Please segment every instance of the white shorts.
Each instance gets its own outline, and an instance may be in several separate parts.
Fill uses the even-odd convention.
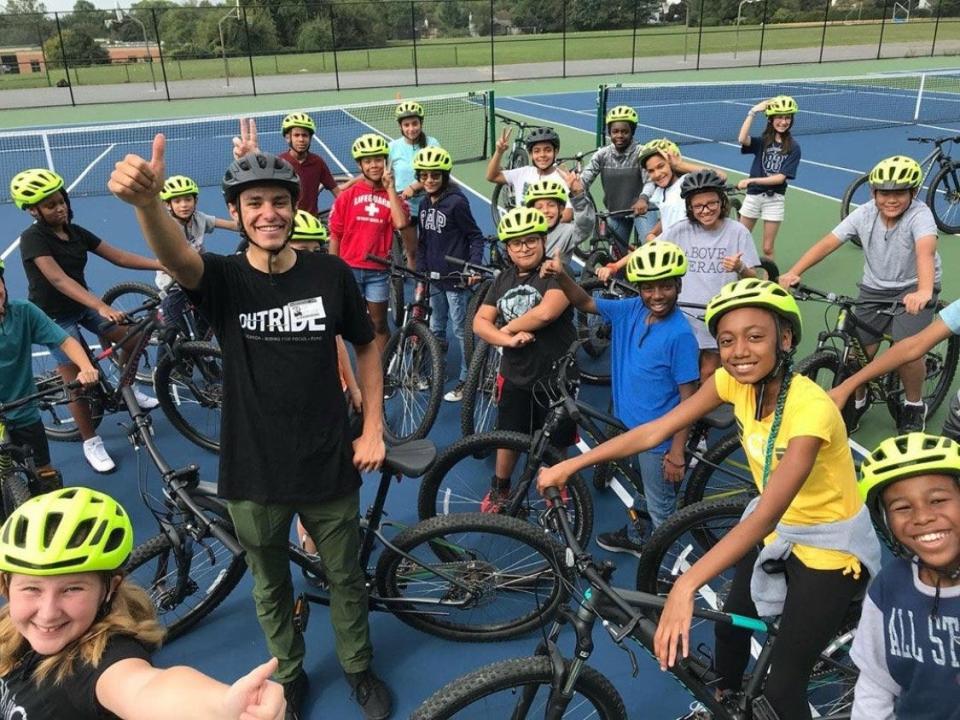
[[[762,193],[760,194],[747,194],[744,198],[739,214],[748,218],[774,222],[782,222],[784,218],[785,195],[777,193],[768,194]]]

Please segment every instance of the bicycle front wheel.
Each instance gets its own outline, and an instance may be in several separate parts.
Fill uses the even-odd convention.
[[[467,379],[464,386],[461,410],[461,431],[464,437],[494,429],[497,413],[499,368],[502,356],[498,347],[492,346],[481,339],[477,344],[469,366]]]
[[[51,355],[47,354],[34,356],[34,382],[39,390],[44,390],[58,385],[62,388],[61,392],[48,395],[38,400],[38,407],[46,436],[52,441],[75,442],[82,439],[68,405],[70,397]],[[74,401],[86,404],[94,428],[98,428],[102,421],[104,413],[103,398],[99,385],[89,389],[74,390]]]
[[[697,461],[685,485],[681,503],[685,507],[706,500],[737,498],[751,498],[757,494],[757,489],[751,474],[738,433],[734,431],[720,439],[716,444],[711,445]]]
[[[463,351],[465,356],[467,365],[471,362],[478,339],[473,332],[473,320],[487,293],[493,281],[492,279],[484,279],[473,288],[472,294],[467,306],[464,327]]]
[[[869,175],[865,174],[855,179],[846,189],[842,198],[840,214],[841,220],[845,218],[854,210],[861,205],[867,204],[873,201],[872,194],[869,184]],[[862,247],[862,241],[859,237],[855,236],[851,240],[858,247]]]
[[[825,390],[829,390],[838,385],[857,371],[861,365],[851,359],[846,366],[842,367],[840,357],[837,352],[827,349],[822,349],[803,359],[797,364],[795,369],[796,373],[810,378]],[[858,410],[855,405],[855,398],[851,397],[841,411],[842,417],[848,433],[852,433],[857,429],[860,419],[866,412],[869,406],[869,399],[872,393],[867,389],[868,403]]]
[[[415,321],[392,335],[386,346],[383,357],[384,375],[384,435],[389,442],[396,444],[426,437],[432,427],[438,413],[443,391],[443,370],[444,358],[439,343],[425,323]]]
[[[219,453],[221,413],[224,375],[220,348],[210,343],[200,342],[185,342],[164,355],[156,369],[154,384],[160,407],[176,430],[193,443],[212,452]]]
[[[509,431],[493,431],[462,438],[442,452],[420,482],[418,501],[418,515],[422,519],[454,513],[478,512],[491,486],[498,451],[516,452],[517,458],[511,478],[511,496],[504,506],[516,506],[516,516],[541,528],[540,518],[547,509],[547,501],[536,491],[536,476],[541,464],[530,456],[532,437],[526,434]],[[592,533],[593,519],[593,498],[580,474],[574,474],[566,485],[565,507],[577,538],[581,545],[586,545]],[[564,460],[563,453],[548,445],[541,463],[552,466]],[[516,495],[522,492],[523,496],[518,503]]]
[[[433,694],[414,711],[410,720],[446,720],[454,717],[460,720],[488,720],[492,718],[542,718],[547,716],[546,710],[554,679],[554,668],[549,656],[534,656],[503,661],[487,665],[453,681]],[[600,720],[626,720],[627,715],[623,701],[618,692],[606,677],[590,666],[583,666],[574,686],[574,694],[561,718],[596,718]]]
[[[945,233],[952,234],[960,233],[960,163],[951,163],[940,170],[929,185],[926,201],[932,212],[938,228]]]
[[[387,547],[378,562],[375,575],[380,597],[402,621],[422,631],[455,641],[491,642],[516,637],[540,627],[552,619],[561,603],[566,601],[571,577],[562,562],[564,553],[562,547],[542,532],[516,519],[497,515],[469,513],[430,518],[406,529],[393,540],[393,545],[404,554]]]
[[[389,281],[388,312],[396,327],[401,327],[405,310],[405,282],[403,277],[395,277],[391,275]],[[402,237],[399,232],[394,232],[393,242],[391,248],[391,261],[397,265],[405,266],[405,255],[403,247]]]
[[[156,609],[159,621],[167,630],[166,641],[170,642],[184,634],[221,604],[240,581],[246,570],[246,563],[210,535],[196,541],[186,526],[180,525],[177,534],[183,542],[179,551],[174,547],[169,535],[162,532],[135,547],[125,566],[125,571],[132,581],[147,592]],[[218,522],[232,530],[229,520],[208,507],[211,513],[218,516]]]
[[[147,301],[159,299],[159,294],[156,288],[144,283],[134,282],[124,282],[109,288],[102,296],[103,302],[118,310],[125,312],[130,312],[140,307]],[[140,358],[136,374],[136,381],[145,384],[152,384],[154,369],[157,363],[157,354],[159,327],[153,333],[147,346]],[[119,355],[113,352],[109,358],[111,363],[116,369],[118,373],[122,370]]]

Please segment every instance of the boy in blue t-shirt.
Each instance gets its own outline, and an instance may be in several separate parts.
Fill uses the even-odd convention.
[[[695,391],[699,375],[699,348],[693,332],[677,304],[681,281],[687,269],[687,259],[681,248],[671,243],[652,241],[632,253],[626,268],[627,279],[639,286],[640,297],[618,300],[599,299],[589,295],[566,273],[557,257],[544,264],[540,274],[555,277],[572,305],[582,312],[598,314],[611,324],[611,370],[614,413],[629,429],[663,416]],[[663,523],[675,509],[676,487],[684,478],[686,430],[659,446],[637,456],[648,508],[654,528]],[[597,542],[602,547],[613,552],[628,552],[639,556],[643,546],[629,536],[627,527],[619,531],[598,536]]]
[[[855,690],[852,720],[875,720],[899,717],[914,720],[960,720],[960,445],[949,439],[916,432],[884,440],[863,463],[859,489],[876,527],[898,558],[884,567],[870,584],[850,655],[860,670]]]
[[[84,384],[96,382],[98,374],[80,343],[71,337],[33,303],[23,300],[9,300],[4,279],[4,263],[0,259],[0,403],[8,403],[37,392],[32,373],[32,345],[36,344],[61,349],[80,369],[77,379]],[[30,488],[32,493],[43,492],[62,486],[58,473],[51,468],[49,449],[44,429],[36,403],[30,403],[0,418],[0,441],[30,448],[43,486]]]

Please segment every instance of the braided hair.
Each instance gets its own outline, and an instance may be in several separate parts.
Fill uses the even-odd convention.
[[[765,488],[770,475],[776,439],[782,423],[786,400],[793,377],[792,352],[787,355],[782,364],[783,370],[781,382],[776,402],[773,421],[766,445],[761,487]],[[762,393],[758,401],[758,417],[761,411],[759,405],[762,401]]]

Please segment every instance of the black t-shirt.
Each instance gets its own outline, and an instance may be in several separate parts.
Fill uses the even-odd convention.
[[[272,503],[317,502],[341,497],[359,487],[360,478],[352,463],[352,446],[346,406],[339,379],[335,338],[338,333],[351,343],[365,345],[375,338],[365,302],[347,265],[340,258],[326,254],[298,252],[296,264],[286,272],[270,276],[251,267],[245,255],[222,256],[203,253],[204,273],[199,289],[189,292],[214,329],[222,348],[225,377],[222,408],[219,495],[225,499]]]
[[[13,671],[0,679],[0,716],[5,720],[105,720],[117,717],[101,706],[96,697],[96,684],[103,673],[116,662],[127,659],[138,658],[149,662],[151,653],[140,643],[134,639],[123,635],[116,635],[108,641],[97,667],[82,663],[77,663],[73,674],[60,683],[55,682],[52,676],[48,676],[38,687],[31,678],[35,669],[45,657],[29,650]]]
[[[55,288],[37,267],[34,261],[36,257],[51,256],[68,276],[87,289],[84,274],[88,251],[94,251],[103,240],[84,228],[71,223],[66,226],[69,239],[65,241],[59,238],[49,226],[38,222],[26,229],[20,236],[20,254],[29,284],[29,299],[52,318],[59,320],[77,315],[84,310],[85,306],[68,297]]]
[[[565,353],[576,338],[572,307],[568,306],[552,323],[533,332],[536,342],[521,348],[503,348],[500,373],[515,386],[529,388],[538,379],[550,371],[552,364]],[[522,277],[515,266],[502,272],[493,282],[484,300],[484,305],[496,306],[498,325],[502,326],[521,316],[540,303],[548,290],[561,288],[555,278],[540,278],[538,268]]]

